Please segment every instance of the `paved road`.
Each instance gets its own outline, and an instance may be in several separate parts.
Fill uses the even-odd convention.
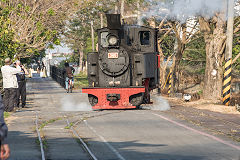
[[[186,122],[173,121],[172,117],[168,117],[162,112],[156,112],[144,110],[133,110],[129,111],[125,111],[106,115],[88,119],[85,122],[78,125],[78,130],[82,135],[82,136],[87,138],[88,143],[99,158],[107,155],[107,159],[113,159],[117,157],[120,159],[140,159],[144,160],[149,159],[153,160],[158,159],[180,159],[199,160],[206,159],[219,160],[234,159],[238,160],[240,157],[240,147],[229,141],[222,142],[222,140],[207,134],[197,127],[187,124],[183,124]],[[99,153],[99,148],[105,148],[100,151]]]
[[[223,160],[227,159],[232,160],[239,160],[240,156],[240,145],[227,137],[213,136],[212,133],[208,133],[202,128],[179,119],[166,112],[146,110],[116,110],[94,111],[83,111],[67,112],[61,110],[63,104],[61,100],[69,101],[65,98],[69,96],[64,89],[50,79],[34,78],[28,81],[28,101],[27,108],[15,113],[8,119],[10,146],[12,150],[12,155],[10,159],[15,159],[30,160],[41,159],[40,147],[37,138],[37,134],[35,130],[36,113],[39,118],[38,120],[41,136],[43,140],[45,155],[46,159],[52,160],[69,159],[73,160],[78,159],[91,159],[80,143],[78,138],[67,125],[67,120],[77,133],[85,142],[97,159],[105,160],[122,159],[120,160],[131,159],[155,160],[166,159],[192,159],[196,160],[215,159]],[[74,98],[69,102],[64,104],[64,108],[68,107],[74,109],[71,105],[78,106],[75,109],[83,109],[84,103],[77,104],[72,102],[77,100]],[[81,96],[81,93],[73,93],[73,97]]]

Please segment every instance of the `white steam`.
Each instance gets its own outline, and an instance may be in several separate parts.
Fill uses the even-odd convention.
[[[201,16],[209,18],[213,16],[216,12],[223,11],[226,6],[226,4],[224,0],[172,0],[172,2],[166,1],[168,2],[162,2],[151,0],[146,0],[150,5],[150,7],[148,11],[144,13],[143,12],[144,17],[153,17],[161,19],[164,17],[167,17],[167,19],[177,20],[181,22],[186,22],[187,19],[196,16]]]
[[[165,111],[170,109],[170,106],[167,100],[160,96],[152,96],[153,104],[150,108],[152,109],[150,110],[156,110]]]
[[[92,108],[88,101],[88,99],[87,94],[79,93],[75,94],[77,93],[71,93],[70,95],[70,93],[66,95],[65,94],[61,101],[61,110],[64,111],[92,111]]]

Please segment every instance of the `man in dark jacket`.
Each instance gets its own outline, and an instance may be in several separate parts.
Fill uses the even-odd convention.
[[[0,136],[1,150],[1,154],[0,159],[4,159],[3,160],[7,159],[10,155],[10,151],[9,147],[7,143],[7,137],[8,129],[6,124],[4,120],[4,113],[3,115],[4,110],[4,106],[3,104],[1,94],[0,96]]]
[[[23,72],[16,74],[18,83],[17,99],[17,108],[23,108],[25,107],[26,101],[26,80],[25,75],[29,73],[28,72],[23,65],[22,66],[20,62],[18,59],[15,63],[17,69],[21,70]],[[21,98],[22,106],[20,107],[20,96]]]

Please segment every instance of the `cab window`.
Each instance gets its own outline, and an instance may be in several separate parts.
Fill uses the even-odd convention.
[[[108,32],[104,31],[106,32],[101,32],[101,46],[104,47],[108,47],[109,45],[107,38],[108,34]]]
[[[140,41],[141,45],[150,45],[150,31],[141,31],[139,32],[140,36]]]

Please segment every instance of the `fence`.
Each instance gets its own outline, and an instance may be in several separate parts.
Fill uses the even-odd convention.
[[[64,69],[59,68],[55,66],[50,66],[50,74],[52,78],[53,79],[57,82],[63,87],[65,88],[65,81],[66,75],[64,73]]]

